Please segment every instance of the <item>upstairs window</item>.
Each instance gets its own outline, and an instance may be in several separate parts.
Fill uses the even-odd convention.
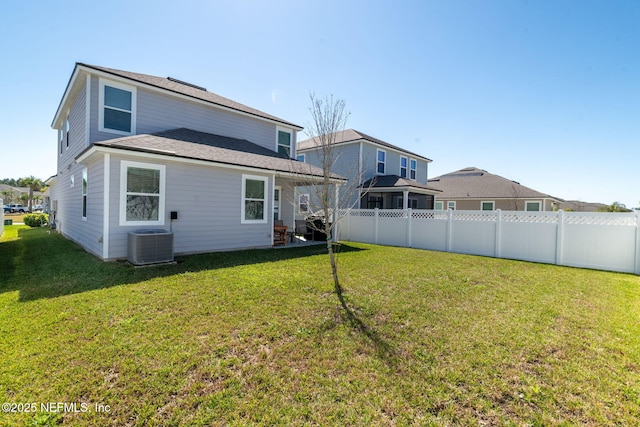
[[[297,160],[301,162],[305,162],[306,159],[305,154],[300,154],[297,156]]]
[[[407,171],[408,161],[407,157],[401,156],[400,159],[400,177],[402,178],[406,178],[407,176]]]
[[[136,103],[136,88],[118,83],[100,80],[99,103],[99,130],[101,131],[125,135],[130,135],[135,133]]]
[[[66,146],[68,149],[70,142],[69,143],[70,124],[69,115],[68,113],[65,121],[64,124],[64,138],[66,142]]]
[[[291,156],[292,133],[290,131],[278,128],[277,131],[277,147],[278,153],[285,155],[290,158]]]
[[[87,188],[88,190],[87,183],[87,169],[83,169],[82,176],[82,218],[86,220],[87,218]]]
[[[386,153],[384,150],[379,150],[378,148],[377,153],[377,173],[379,174],[383,174],[385,173]]]
[[[417,162],[415,159],[411,159],[410,162],[410,179],[412,180],[416,180],[417,174]]]

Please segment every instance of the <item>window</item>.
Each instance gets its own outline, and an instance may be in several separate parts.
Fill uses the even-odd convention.
[[[101,79],[99,86],[99,130],[102,131],[124,135],[135,134],[136,110],[136,89],[130,86],[124,85],[118,83],[105,81]]]
[[[491,211],[495,210],[495,202],[493,201],[482,201],[481,204],[481,210],[486,211]]]
[[[273,215],[273,219],[276,220],[280,220],[280,211],[281,205],[280,201],[281,187],[278,186],[274,188],[274,194]]]
[[[456,201],[448,201],[447,204],[447,209],[454,210],[456,209]]]
[[[408,161],[407,157],[401,156],[400,159],[400,177],[405,178],[407,177],[407,171]]]
[[[444,202],[442,201],[435,201],[435,210],[444,210]]]
[[[297,160],[301,162],[305,162],[305,154],[301,154],[297,155]]]
[[[66,146],[68,149],[69,145],[69,140],[70,126],[69,115],[68,113],[65,121],[64,124],[64,138],[66,142]]]
[[[87,169],[83,169],[82,176],[82,218],[86,220],[87,216]]]
[[[286,130],[278,128],[277,131],[277,149],[278,153],[286,155],[287,157],[291,157],[291,147],[292,135],[291,131]]]
[[[267,178],[263,177],[247,175],[243,175],[242,188],[242,206],[241,223],[266,223],[267,219],[265,215],[266,201]]]
[[[417,162],[415,159],[411,159],[410,162],[410,179],[412,180],[416,180],[417,174]]]
[[[386,153],[384,150],[379,150],[378,148],[377,153],[377,173],[379,174],[383,174],[385,173],[385,169]]]
[[[122,161],[121,167],[120,210],[120,225],[164,225],[165,183],[165,166],[127,161]]]
[[[60,128],[59,131],[58,139],[59,139],[60,154],[64,153],[63,152],[64,134],[64,132],[62,128]]]
[[[300,194],[299,197],[298,204],[298,208],[300,213],[305,213],[309,212],[309,194]]]
[[[539,201],[526,201],[525,204],[525,211],[541,211],[541,202]]]

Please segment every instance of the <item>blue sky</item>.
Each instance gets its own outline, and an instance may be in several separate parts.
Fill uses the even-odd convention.
[[[343,98],[351,114],[347,126],[433,159],[429,173],[431,177],[473,165],[561,198],[608,203],[619,201],[630,207],[640,206],[640,1],[520,1],[516,0],[362,1],[122,1],[95,2],[63,1],[10,2],[3,5],[3,24],[0,28],[0,51],[2,55],[0,116],[4,133],[0,141],[0,179],[33,175],[45,179],[56,173],[56,132],[49,127],[76,61],[189,81],[219,94],[304,126],[309,120],[309,92]]]

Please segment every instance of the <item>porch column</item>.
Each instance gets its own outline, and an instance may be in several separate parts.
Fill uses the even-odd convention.
[[[409,192],[408,190],[404,190],[403,193],[403,209],[407,209],[409,207],[408,202],[408,198]]]

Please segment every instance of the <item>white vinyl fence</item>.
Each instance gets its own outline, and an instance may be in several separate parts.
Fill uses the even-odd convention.
[[[640,216],[638,212],[628,213],[536,212],[510,211],[488,211],[381,210],[377,209],[359,210],[354,209],[342,213],[344,217],[338,228],[339,240],[389,245],[530,261],[561,265],[640,274]]]

